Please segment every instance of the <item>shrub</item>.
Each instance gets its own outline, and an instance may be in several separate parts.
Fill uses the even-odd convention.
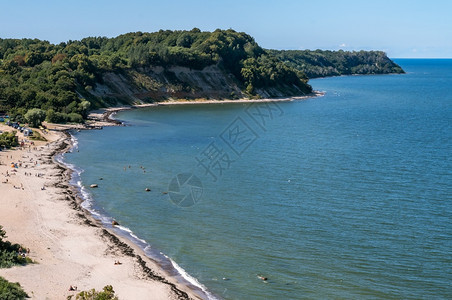
[[[32,136],[28,137],[32,140],[37,141],[46,141],[48,140],[37,131],[34,131]]]
[[[8,250],[2,250],[4,251],[0,251],[0,268],[8,268],[12,267],[17,264],[16,263],[17,253],[13,252],[9,252]]]
[[[0,147],[4,147],[9,148],[18,146],[18,139],[16,135],[16,131],[11,131],[13,132],[5,132],[1,134],[0,135]],[[0,240],[1,242],[1,238]]]
[[[24,290],[21,287],[19,283],[13,283],[9,282],[3,278],[1,276],[0,279],[0,299],[5,300],[20,300],[28,298],[28,296]]]
[[[108,285],[103,288],[103,291],[99,292],[94,289],[92,289],[88,291],[83,291],[77,294],[76,297],[77,300],[118,300],[118,297],[116,296],[112,286]],[[68,299],[72,299],[72,296],[69,296]]]
[[[8,268],[17,265],[22,265],[33,262],[30,258],[19,255],[20,250],[25,248],[18,244],[13,244],[9,241],[5,241],[4,238],[6,238],[6,234],[1,225],[0,226],[0,268]],[[0,299],[4,299],[1,296]]]

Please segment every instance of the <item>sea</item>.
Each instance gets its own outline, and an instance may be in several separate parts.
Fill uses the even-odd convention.
[[[108,227],[114,219],[120,224],[113,230],[134,242],[181,282],[190,285],[204,299],[451,299],[452,290],[452,59],[396,59],[407,74],[332,77],[310,80],[314,90],[325,92],[323,96],[284,102],[158,106],[121,112],[114,116],[126,125],[72,133],[74,147],[61,158],[74,172],[71,183],[77,187],[85,201],[83,205]],[[98,184],[98,188],[90,188],[90,184]]]

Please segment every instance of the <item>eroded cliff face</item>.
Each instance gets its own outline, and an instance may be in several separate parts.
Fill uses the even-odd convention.
[[[241,98],[245,97],[238,85],[237,79],[223,71],[217,66],[210,66],[200,70],[195,70],[183,67],[172,67],[164,69],[163,67],[141,68],[129,70],[123,73],[114,73],[110,72],[103,75],[103,84],[97,84],[91,92],[94,96],[117,99],[122,102],[135,103],[159,101],[172,98],[175,99],[195,99],[199,98],[218,99],[222,99]]]
[[[247,96],[242,90],[237,79],[231,74],[224,71],[216,65],[206,67],[202,70],[196,70],[183,67],[171,67],[167,68],[159,67],[152,67],[132,69],[125,72],[119,73],[108,72],[103,75],[103,84],[98,83],[90,93],[95,96],[107,99],[115,100],[124,103],[128,103],[132,104],[154,102],[169,99],[233,99],[246,98]],[[263,98],[279,97],[304,94],[300,89],[295,86],[287,85],[282,85],[277,87],[257,89],[257,93]]]

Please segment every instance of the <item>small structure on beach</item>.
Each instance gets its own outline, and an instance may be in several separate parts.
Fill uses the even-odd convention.
[[[24,136],[32,136],[33,134],[33,133],[32,129],[28,128],[24,129],[23,132]]]

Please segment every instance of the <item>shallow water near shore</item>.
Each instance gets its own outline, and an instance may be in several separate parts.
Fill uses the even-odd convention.
[[[452,293],[451,249],[452,245],[452,163],[450,157],[452,146],[452,60],[396,60],[408,73],[404,75],[352,76],[310,80],[313,89],[327,92],[324,96],[301,101],[254,104],[222,104],[156,107],[120,112],[115,116],[130,126],[74,133],[78,146],[63,158],[79,170],[84,195],[92,200],[94,208],[103,215],[114,217],[123,227],[131,230],[137,239],[150,255],[166,255],[218,298],[233,299],[374,298],[394,299],[405,298],[448,298]],[[88,187],[93,183],[100,185],[96,190]],[[258,276],[269,277],[264,282]]]

